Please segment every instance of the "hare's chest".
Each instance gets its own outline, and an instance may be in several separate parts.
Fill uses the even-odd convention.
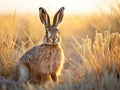
[[[61,55],[61,49],[57,47],[54,47],[50,46],[52,47],[47,47],[43,48],[42,52],[40,53],[39,53],[38,57],[38,61],[41,61],[39,62],[43,61],[50,62],[55,60],[56,61],[60,59]]]
[[[61,55],[61,50],[58,48],[49,48],[51,49],[46,49],[39,55],[39,59],[38,59],[36,64],[35,64],[38,69],[36,69],[40,72],[45,74],[48,73],[48,74],[54,72],[59,66],[61,62],[61,58],[62,60]]]

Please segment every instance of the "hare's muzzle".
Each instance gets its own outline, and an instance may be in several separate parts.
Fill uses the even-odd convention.
[[[55,37],[57,38],[50,38],[50,41],[53,45],[58,43],[59,42],[59,38]]]

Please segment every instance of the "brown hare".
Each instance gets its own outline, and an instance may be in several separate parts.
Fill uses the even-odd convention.
[[[46,35],[44,36],[42,44],[34,46],[34,47],[29,50],[21,57],[16,65],[15,69],[13,73],[13,74],[10,79],[13,80],[20,82],[24,82],[28,81],[34,83],[38,83],[43,84],[47,81],[51,80],[51,78],[54,82],[58,82],[58,75],[59,75],[62,68],[63,67],[64,59],[63,51],[60,44],[61,38],[60,40],[59,31],[57,28],[58,24],[62,22],[64,11],[64,7],[61,7],[57,13],[55,15],[53,20],[53,24],[51,26],[49,16],[47,12],[44,8],[40,7],[39,10],[39,14],[41,22],[45,25]]]

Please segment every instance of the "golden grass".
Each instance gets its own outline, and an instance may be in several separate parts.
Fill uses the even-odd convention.
[[[35,90],[39,89],[41,90],[45,88],[49,89],[62,90],[66,90],[70,89],[79,90],[79,89],[84,90],[92,89],[99,90],[111,90],[119,90],[120,88],[120,82],[118,78],[120,74],[120,34],[119,25],[113,22],[114,21],[116,20],[115,17],[112,17],[112,22],[111,30],[107,30],[109,29],[109,15],[104,16],[96,15],[96,17],[91,15],[92,16],[73,16],[65,17],[59,28],[61,32],[62,39],[62,46],[64,50],[65,54],[65,59],[66,61],[61,76],[59,77],[61,81],[62,85],[60,85],[54,84],[52,87],[47,84],[45,84],[44,88],[40,86],[36,86],[28,84],[27,84],[20,86],[14,82],[8,81],[4,81],[5,78],[6,79],[10,76],[14,68],[16,62],[25,51],[27,50],[40,40],[43,36],[45,32],[44,27],[41,23],[40,25],[39,17],[35,15],[30,15],[26,17],[27,16],[16,15],[15,19],[14,20],[14,15],[1,15],[0,18],[1,23],[0,24],[0,79],[4,79],[3,80],[0,81],[0,86],[5,83],[8,87],[13,85],[12,90],[17,89],[15,88],[20,88],[20,90],[25,89]],[[98,32],[102,32],[103,33],[98,33]]]
[[[74,47],[80,55],[84,66],[87,68],[87,66],[90,70],[90,71],[94,72],[94,75],[100,75],[100,76],[104,74],[105,70],[108,70],[109,73],[117,72],[118,75],[120,72],[120,33],[112,33],[111,35],[109,31],[105,31],[102,35],[102,33],[98,33],[96,32],[95,40],[92,42],[90,38],[89,39],[87,35],[85,39],[83,39],[82,44],[78,44],[80,43],[74,38],[73,38],[75,42],[76,43],[72,43]]]

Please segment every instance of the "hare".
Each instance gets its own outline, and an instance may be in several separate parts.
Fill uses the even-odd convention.
[[[60,24],[63,18],[64,12],[64,7],[61,7],[57,13],[55,15],[53,20],[53,24],[51,26],[49,16],[47,12],[44,8],[40,7],[39,10],[39,16],[42,23],[44,24],[46,32],[46,35],[44,36],[42,44],[38,45],[36,45],[25,53],[19,60],[16,65],[15,68],[15,69],[10,79],[16,81],[20,82],[24,82],[28,81],[34,83],[39,83],[43,84],[47,81],[51,80],[57,83],[58,83],[58,76],[59,76],[63,66],[64,62],[64,56],[63,51],[60,44],[61,40],[59,33],[60,32],[57,28],[58,24]]]

